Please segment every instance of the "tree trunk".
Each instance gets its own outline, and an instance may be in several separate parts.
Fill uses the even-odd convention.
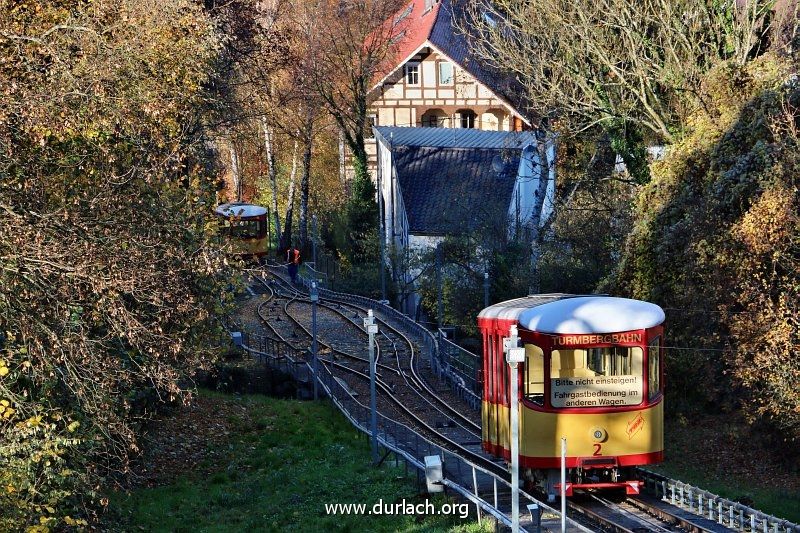
[[[530,266],[529,294],[537,294],[540,289],[540,270],[539,266],[543,241],[546,233],[544,229],[548,221],[543,218],[543,209],[550,178],[551,161],[549,159],[547,140],[539,140],[536,145],[538,176],[537,188],[534,192],[534,201],[530,229],[531,234],[530,239],[531,243]],[[553,217],[556,210],[552,209],[547,218]]]
[[[308,211],[309,189],[313,141],[313,116],[310,112],[306,118],[305,126],[303,164],[301,183],[301,192],[299,222],[300,241],[301,249],[306,250],[308,231]]]
[[[229,140],[229,150],[231,162],[231,167],[233,191],[237,202],[242,202],[242,188],[238,157],[233,140]]]
[[[339,169],[340,181],[342,185],[347,186],[346,171],[346,152],[345,148],[346,144],[344,138],[344,133],[340,128],[338,131],[339,157]]]
[[[362,144],[355,145],[353,150],[352,159],[354,170],[354,181],[363,180],[370,180],[368,169],[368,158],[365,147],[362,140]]]
[[[277,175],[275,160],[274,147],[272,136],[272,132],[268,125],[266,118],[262,116],[261,125],[263,130],[266,154],[269,182],[270,180],[272,195],[272,210],[275,228],[275,235],[276,243],[280,243],[278,247],[282,249],[282,244],[280,221],[278,208]]]
[[[292,165],[292,169],[290,175],[289,189],[286,213],[284,221],[284,229],[281,244],[281,249],[288,248],[291,243],[292,236],[293,210],[297,165],[297,159],[298,143],[295,139],[293,148]]]

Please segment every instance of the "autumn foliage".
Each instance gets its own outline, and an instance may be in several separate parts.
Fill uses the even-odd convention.
[[[642,192],[636,209],[637,219],[616,279],[616,288],[637,297],[655,301],[666,307],[672,345],[707,349],[703,351],[674,350],[669,353],[668,383],[677,402],[688,399],[701,408],[703,403],[740,408],[755,423],[773,428],[783,441],[800,441],[800,360],[797,355],[800,308],[800,189],[800,90],[794,58],[768,54],[739,67],[726,63],[713,70],[702,83],[710,106],[697,110],[687,125],[686,135],[669,150],[668,157],[652,166],[653,181]]]
[[[137,430],[159,403],[184,397],[185,375],[208,360],[215,310],[221,303],[220,261],[212,247],[213,226],[208,219],[214,200],[214,171],[203,131],[204,88],[218,55],[220,40],[209,17],[198,4],[187,0],[58,1],[5,4],[0,12],[0,431],[0,530],[32,528],[44,529],[84,524],[102,499],[95,492],[100,478],[125,469],[129,456],[137,450]]]

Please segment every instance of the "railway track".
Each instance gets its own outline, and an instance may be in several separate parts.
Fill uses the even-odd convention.
[[[479,415],[448,390],[437,390],[425,375],[426,369],[421,365],[419,345],[386,317],[376,311],[379,333],[376,339],[378,410],[381,414],[419,432],[443,448],[504,479],[509,479],[505,464],[482,452]],[[319,364],[326,366],[337,379],[344,383],[354,398],[369,398],[369,366],[366,353],[367,335],[362,326],[362,320],[367,314],[367,309],[348,302],[320,299],[317,309],[317,331]],[[251,271],[251,300],[241,309],[239,322],[267,331],[269,336],[301,350],[309,350],[311,343],[311,302],[305,293],[297,289],[277,271]],[[695,519],[659,500],[630,497],[614,500],[591,494],[585,494],[568,502],[571,517],[582,517],[595,530],[635,533],[646,531],[732,531],[699,516]],[[498,501],[502,505],[509,494],[501,494]],[[480,494],[487,501],[492,501],[492,494]]]
[[[379,411],[429,436],[438,444],[499,475],[506,475],[505,467],[480,452],[480,425],[461,413],[432,389],[420,376],[414,366],[420,350],[408,336],[393,327],[383,318],[378,318],[380,332],[376,343],[378,406]],[[367,315],[366,310],[353,305],[340,302],[322,302],[318,305],[317,322],[320,363],[326,365],[340,378],[343,373],[357,380],[348,380],[348,386],[363,398],[368,396],[368,362],[365,354],[367,335],[361,326],[361,319]],[[280,339],[302,349],[307,349],[310,344],[311,332],[306,324],[310,321],[310,300],[278,276],[271,285],[260,278],[256,278],[274,295],[260,304],[258,311],[265,325]],[[279,306],[282,310],[283,322],[291,322],[292,329],[272,326],[277,315],[267,315],[265,309],[276,310]],[[280,329],[293,332],[298,328],[306,334],[301,342],[292,342],[299,337],[289,338]],[[353,337],[361,338],[362,342],[353,342]]]

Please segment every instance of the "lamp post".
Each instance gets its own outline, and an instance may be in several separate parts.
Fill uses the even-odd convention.
[[[506,360],[510,368],[510,412],[511,432],[510,439],[511,451],[512,522],[512,533],[519,533],[519,419],[518,378],[518,364],[525,361],[525,349],[519,345],[518,329],[516,325],[510,327],[510,336],[503,339]]]
[[[442,244],[438,243],[436,249],[436,272],[437,294],[437,326],[441,329],[443,325],[444,318],[444,314],[442,278]]]
[[[314,265],[314,276],[317,280],[317,274],[320,270],[317,262],[317,237],[318,239],[317,230],[317,217],[315,213],[312,217],[312,257]]]
[[[377,442],[377,422],[376,399],[376,384],[375,351],[374,346],[375,340],[375,336],[378,332],[378,327],[375,321],[372,308],[370,309],[367,316],[364,320],[364,327],[368,334],[369,340],[369,344],[368,348],[369,352],[370,394],[371,426],[372,439],[371,440],[372,454],[374,465],[379,462]]]
[[[561,492],[561,529],[562,533],[566,533],[566,465],[567,443],[566,437],[562,437],[561,442]]]
[[[313,375],[313,394],[314,400],[318,400],[318,367],[317,344],[316,312],[319,299],[318,289],[316,281],[312,281],[310,291],[310,298],[312,305],[312,345],[311,349],[312,353]]]

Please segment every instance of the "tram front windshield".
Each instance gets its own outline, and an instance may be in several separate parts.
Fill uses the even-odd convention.
[[[637,405],[641,403],[643,398],[643,350],[638,347],[605,347],[603,348],[580,348],[555,350],[551,352],[550,363],[550,405],[556,408],[607,407]],[[526,343],[526,361],[524,379],[524,391],[527,399],[540,405],[544,403],[544,354],[540,347]]]
[[[606,347],[564,350],[553,350],[551,358],[550,379],[551,389],[550,400],[553,407],[606,407],[636,405],[642,403],[643,383],[642,374],[643,354],[642,349],[637,347]]]
[[[224,220],[224,233],[236,238],[243,239],[249,239],[260,238],[263,234],[261,221],[257,220]]]

